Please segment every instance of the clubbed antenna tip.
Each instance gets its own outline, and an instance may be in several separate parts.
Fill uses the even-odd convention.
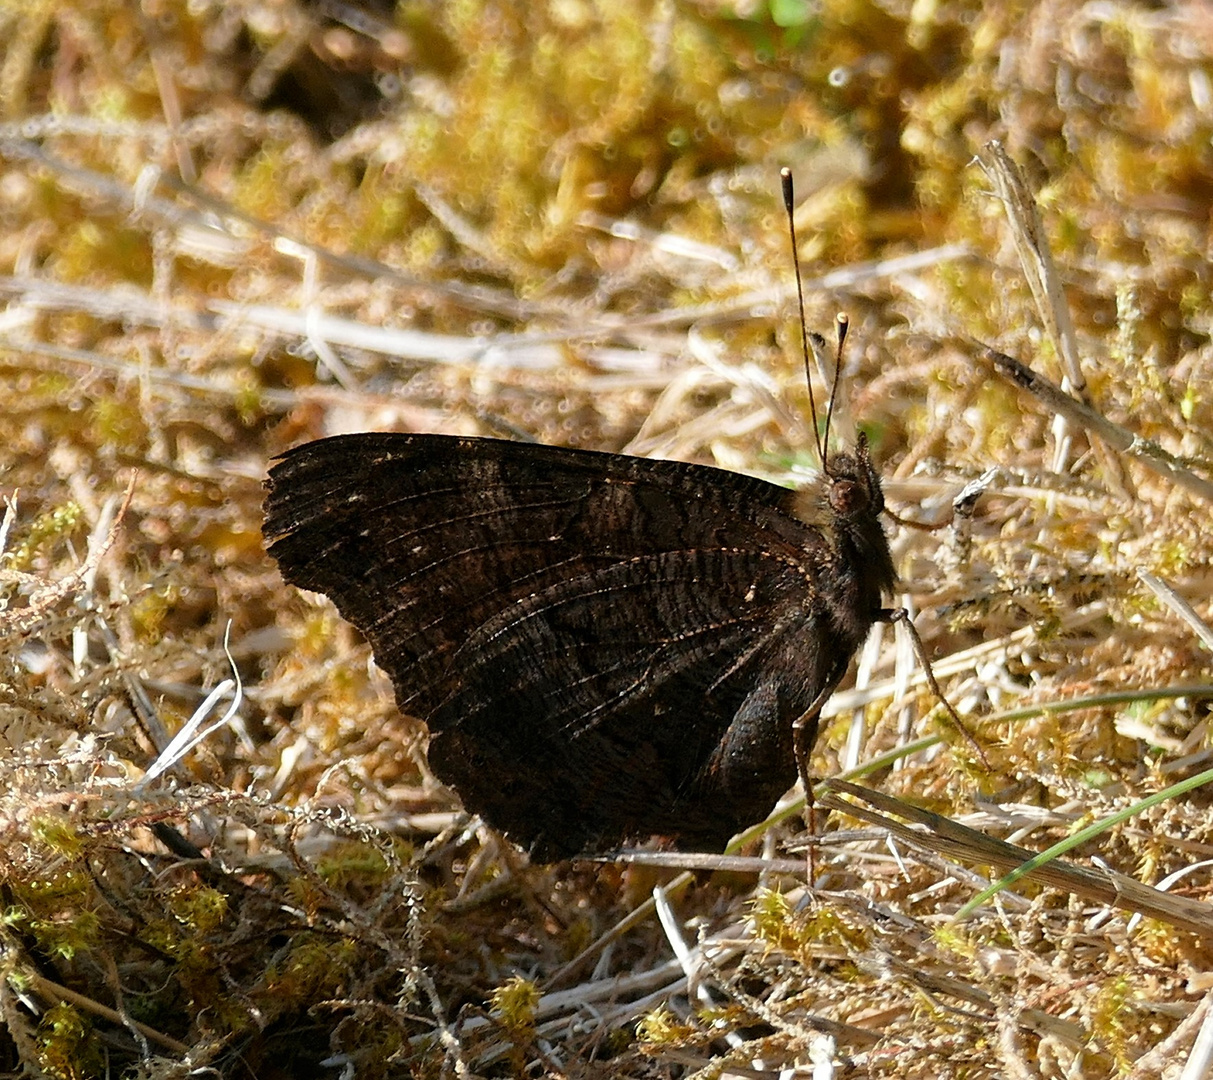
[[[801,331],[802,354],[809,396],[812,425],[822,470],[827,471],[825,448],[819,426],[813,390],[807,326],[804,307],[803,289],[798,255],[794,216],[794,187],[791,169],[785,166],[780,171],[783,200],[788,223],[797,293],[798,309]],[[826,427],[828,432],[829,419],[827,415]]]

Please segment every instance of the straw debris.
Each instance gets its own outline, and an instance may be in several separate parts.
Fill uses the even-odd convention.
[[[1187,1059],[1208,1016],[1208,758],[1213,365],[1209,200],[1213,185],[1213,43],[1200,5],[677,4],[666,2],[366,6],[104,2],[8,5],[0,73],[0,402],[4,417],[0,598],[0,1072],[60,1077],[498,1076],[721,1077],[817,1068],[873,1077],[1160,1076]],[[986,748],[989,768],[941,721],[909,649],[886,631],[830,705],[813,763],[819,776],[862,775],[861,789],[821,792],[813,889],[796,806],[739,854],[537,867],[466,815],[426,769],[423,728],[399,714],[366,646],[323,599],[285,589],[261,546],[261,479],[276,452],[325,433],[375,429],[491,434],[714,463],[792,483],[813,463],[777,167],[794,169],[810,328],[851,316],[845,387],[899,516],[953,526],[929,532],[889,526],[898,570],[939,681]],[[1055,844],[1063,850],[964,911],[991,884]],[[219,722],[196,748],[171,751],[176,732]],[[952,504],[980,481],[959,519]]]

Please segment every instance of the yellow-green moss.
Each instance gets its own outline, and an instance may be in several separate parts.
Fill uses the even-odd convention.
[[[525,1031],[533,1028],[536,1009],[540,999],[539,987],[532,981],[519,976],[513,976],[504,983],[495,988],[490,997],[490,1004],[495,1017],[507,1028],[516,1031]]]
[[[352,939],[306,933],[298,936],[291,942],[286,956],[267,969],[263,982],[263,990],[268,1000],[276,1003],[277,1008],[306,1003],[322,998],[337,997],[346,992],[351,971],[362,955]]]
[[[9,569],[23,571],[30,569],[37,555],[43,548],[72,535],[84,524],[84,513],[82,507],[74,501],[68,501],[38,516],[26,529],[24,537],[4,554],[4,562]]]
[[[641,1042],[654,1047],[681,1045],[696,1035],[695,1027],[682,1022],[667,1008],[663,1006],[645,1015],[636,1024],[636,1036]]]
[[[38,1025],[39,1066],[57,1080],[90,1080],[106,1074],[103,1045],[96,1037],[89,1019],[73,1006],[61,1002],[51,1006],[42,1017]]]

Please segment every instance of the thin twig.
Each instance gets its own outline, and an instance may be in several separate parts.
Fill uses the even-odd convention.
[[[1147,571],[1138,569],[1138,578],[1153,592],[1157,599],[1183,620],[1209,649],[1213,651],[1213,629],[1199,615],[1188,601],[1179,595],[1171,585]]]
[[[1068,302],[1055,265],[1038,208],[1019,167],[1006,152],[1001,143],[996,140],[988,143],[980,160],[1004,207],[1022,270],[1033,296],[1038,316],[1059,358],[1063,374],[1062,390],[1071,392],[1086,405],[1091,405]],[[1128,494],[1128,480],[1121,463],[1097,441],[1092,447],[1111,486],[1119,494]],[[1052,467],[1059,472],[1065,471],[1069,462],[1071,441],[1066,424],[1074,422],[1067,414],[1058,412],[1055,417],[1054,432],[1057,445]]]
[[[1038,853],[999,840],[947,818],[868,788],[833,779],[825,781],[821,804],[864,821],[886,827],[905,842],[947,855],[960,861],[985,864],[1009,873],[1038,858]],[[1140,913],[1208,939],[1213,933],[1213,905],[1164,893],[1129,877],[1106,869],[1088,869],[1056,859],[1033,867],[1026,875],[1039,882],[1086,899],[1133,913]],[[880,814],[843,798],[836,791],[877,807]],[[895,814],[920,827],[915,829],[886,815]]]
[[[1006,212],[1017,254],[1045,331],[1061,361],[1069,389],[1085,402],[1089,402],[1086,392],[1086,380],[1082,371],[1070,312],[1035,200],[1029,191],[1019,166],[1011,159],[1000,142],[996,140],[988,143],[980,160]]]
[[[34,991],[46,997],[69,1003],[83,1010],[122,1026],[132,1026],[148,1039],[176,1053],[188,1054],[192,1046],[181,1042],[143,1023],[123,1015],[117,1011],[93,999],[52,981],[32,970],[25,970],[21,973]]]
[[[1065,416],[1096,434],[1116,450],[1130,457],[1155,473],[1169,479],[1189,492],[1205,500],[1213,502],[1213,483],[1195,474],[1155,442],[1142,438],[1108,419],[1091,407],[1067,394],[1060,388],[1019,361],[979,342],[979,359],[1016,385],[1032,394],[1052,411]]]

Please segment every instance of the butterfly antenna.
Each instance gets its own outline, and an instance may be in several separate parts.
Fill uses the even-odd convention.
[[[797,293],[798,308],[802,342],[802,353],[808,390],[813,431],[823,472],[827,470],[825,446],[821,436],[812,384],[812,377],[801,273],[794,219],[794,186],[791,169],[785,166],[780,171],[783,199],[788,222]],[[828,434],[828,413],[826,424]]]
[[[824,424],[823,445],[828,448],[829,442],[829,432],[835,403],[837,399],[839,390],[841,373],[843,368],[843,351],[849,328],[849,319],[846,314],[841,312],[836,315],[836,346],[835,367],[831,387],[831,391]]]

